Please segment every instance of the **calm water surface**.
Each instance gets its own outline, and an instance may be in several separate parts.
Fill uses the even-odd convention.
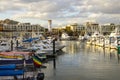
[[[120,64],[117,56],[117,52],[116,50],[104,49],[96,46],[86,45],[85,43],[77,41],[62,41],[61,43],[66,45],[66,47],[61,51],[62,55],[59,55],[56,59],[56,69],[53,68],[53,62],[51,61],[45,64],[47,67],[46,69],[42,69],[42,70],[45,74],[45,80],[120,80]]]

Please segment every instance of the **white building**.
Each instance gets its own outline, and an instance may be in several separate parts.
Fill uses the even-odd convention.
[[[2,34],[3,32],[5,36],[10,37],[17,36],[21,36],[21,35],[25,37],[31,37],[33,32],[36,34],[38,34],[44,31],[45,27],[44,29],[41,25],[36,24],[38,25],[32,25],[29,23],[19,23],[17,24],[4,24],[3,27]]]

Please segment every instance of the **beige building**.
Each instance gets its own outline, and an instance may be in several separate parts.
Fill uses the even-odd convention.
[[[72,24],[65,27],[67,28],[65,29],[70,30],[74,32],[78,32],[85,31],[85,26],[81,24],[73,23],[75,24]]]
[[[100,27],[98,23],[86,22],[85,29],[86,27],[86,33],[88,34],[92,34],[97,31],[98,32],[100,32]]]
[[[36,35],[42,33],[40,32],[44,32],[45,28],[41,27],[43,26],[37,25],[32,25],[29,23],[20,23],[16,24],[3,24],[1,32],[3,35],[3,36],[7,37],[20,36],[22,35],[28,37],[32,36],[33,31]]]
[[[108,35],[113,31],[114,31],[117,26],[114,24],[113,23],[109,24],[101,25],[101,33],[106,34],[104,35]],[[120,29],[120,28],[119,27],[119,29]]]

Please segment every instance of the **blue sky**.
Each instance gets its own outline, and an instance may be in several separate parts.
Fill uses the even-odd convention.
[[[112,23],[112,22],[117,24],[120,23],[120,0],[0,0],[0,20],[3,20],[7,18],[14,20],[16,20],[20,22],[29,22],[33,24],[40,24],[44,26],[47,26],[47,20],[51,19],[53,22],[53,26],[58,26],[66,24],[75,23],[83,24],[88,21],[92,22],[96,22],[101,24]]]

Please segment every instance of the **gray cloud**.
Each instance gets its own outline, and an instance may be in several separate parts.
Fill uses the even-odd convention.
[[[35,2],[44,1],[46,0],[18,0],[21,1],[23,3],[30,3]]]
[[[61,21],[63,24],[63,21],[67,23],[68,22],[72,22],[74,21],[79,23],[82,22],[89,20],[92,21],[90,20],[96,21],[100,21],[101,23],[106,22],[114,22],[118,21],[113,18],[119,18],[120,18],[120,1],[118,0],[85,0],[0,0],[0,14],[7,12],[7,13],[11,12],[11,16],[16,19],[23,19],[23,20],[27,18],[30,19],[39,19],[43,20],[52,19],[57,21],[55,22],[57,22]],[[109,18],[109,16],[112,17],[112,18]],[[104,18],[103,16],[104,14]],[[104,20],[105,18],[105,22]]]
[[[87,6],[88,4],[89,8],[85,9],[88,11],[98,13],[99,12],[104,13],[106,13],[109,14],[107,13],[111,14],[118,13],[119,15],[120,11],[119,8],[120,10],[120,4],[119,0],[113,0],[115,1],[111,0],[88,0],[86,3]]]

